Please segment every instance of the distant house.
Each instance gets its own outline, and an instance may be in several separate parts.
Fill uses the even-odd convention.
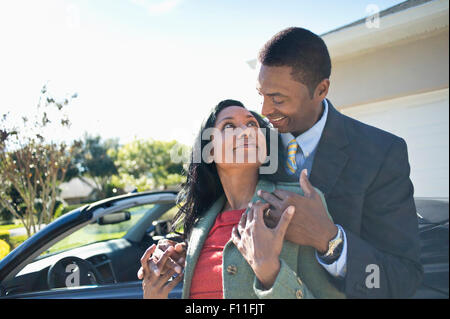
[[[407,142],[411,169],[411,176],[415,189],[415,196],[426,197],[449,197],[449,2],[445,0],[409,0],[379,12],[376,23],[366,23],[366,18],[354,22],[321,35],[328,47],[332,61],[331,84],[328,97],[335,107],[343,113],[366,123],[380,128],[404,138]],[[254,60],[248,62],[251,67]]]
[[[66,202],[70,205],[77,204],[93,200],[95,195],[95,189],[96,191],[95,183],[91,179],[84,177],[83,180],[77,177],[72,179],[68,182],[62,183],[60,186],[61,192],[60,197]]]

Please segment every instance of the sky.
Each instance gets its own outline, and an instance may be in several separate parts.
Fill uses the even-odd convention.
[[[87,133],[105,138],[119,138],[120,143],[127,143],[136,138],[152,138],[158,140],[176,140],[190,146],[208,111],[220,101],[228,98],[242,101],[249,109],[259,111],[259,97],[256,90],[256,72],[246,62],[256,58],[258,51],[267,40],[280,30],[292,26],[304,27],[319,35],[367,16],[369,5],[375,4],[382,10],[404,1],[384,0],[297,1],[289,0],[266,1],[222,0],[30,0],[1,0],[0,5],[0,115],[9,112],[11,120],[34,113],[43,84],[57,99],[77,93],[78,97],[65,109],[72,123],[70,130],[49,132],[51,139],[71,141]]]

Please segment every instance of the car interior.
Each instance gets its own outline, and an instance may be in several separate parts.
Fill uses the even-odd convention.
[[[148,247],[162,238],[169,238],[178,242],[181,238],[174,233],[168,234],[170,227],[170,219],[167,213],[176,209],[174,200],[170,201],[165,201],[131,207],[126,210],[113,211],[93,220],[89,224],[74,232],[50,247],[20,270],[15,277],[1,283],[8,296],[37,292],[68,289],[83,286],[93,286],[116,285],[121,283],[134,282],[138,281],[137,272],[140,267],[140,258]],[[86,243],[75,241],[80,240],[79,232],[82,232],[83,240],[89,237],[89,232],[93,233],[91,241]],[[70,243],[68,243],[68,238],[75,238]]]

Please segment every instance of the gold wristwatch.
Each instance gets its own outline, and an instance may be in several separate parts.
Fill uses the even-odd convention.
[[[328,244],[328,250],[323,254],[318,254],[320,259],[326,264],[330,264],[336,261],[339,257],[342,251],[343,245],[343,235],[340,227],[338,225],[338,232],[335,238],[331,239]]]

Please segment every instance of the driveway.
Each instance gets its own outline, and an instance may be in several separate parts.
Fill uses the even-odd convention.
[[[27,228],[21,227],[23,228],[19,228],[11,229],[9,230],[10,236],[11,237],[26,235],[27,234],[26,229]],[[37,231],[45,227],[47,225],[45,224],[41,224],[36,227]]]

